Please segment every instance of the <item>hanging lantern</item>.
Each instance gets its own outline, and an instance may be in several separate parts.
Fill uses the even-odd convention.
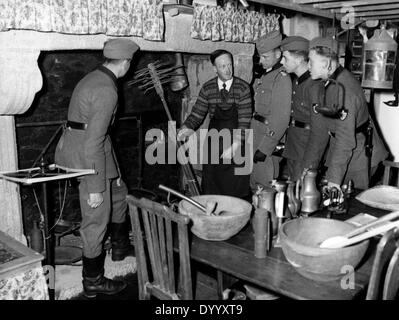
[[[397,49],[397,44],[384,28],[381,29],[375,30],[374,35],[369,41],[364,44],[363,57],[363,67],[362,86],[367,88],[388,89],[392,89]]]

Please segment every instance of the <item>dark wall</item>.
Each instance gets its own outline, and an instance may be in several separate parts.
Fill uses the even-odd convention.
[[[42,53],[39,59],[39,64],[43,77],[43,89],[37,93],[31,108],[24,114],[16,116],[19,169],[30,168],[58,129],[60,125],[57,121],[65,121],[67,117],[68,105],[73,90],[79,80],[102,63],[102,56],[101,51],[71,51],[67,52],[52,52]],[[168,62],[174,62],[174,54],[140,52],[127,75],[120,82],[119,107],[116,120],[112,128],[111,133],[123,178],[130,189],[137,187],[139,173],[138,142],[138,131],[137,122],[134,117],[141,116],[144,134],[149,128],[160,128],[166,132],[167,126],[167,117],[159,97],[153,90],[146,95],[136,86],[129,86],[125,83],[132,79],[134,71],[138,70],[157,60]],[[58,182],[48,183],[50,195],[51,209],[50,213],[54,219],[58,219],[65,198],[62,219],[69,221],[81,221],[76,179]],[[177,165],[147,165],[143,160],[143,187],[150,190],[156,191],[159,183],[178,188],[178,170]],[[33,220],[39,220],[39,212],[44,209],[41,200],[41,185],[21,187],[21,194],[25,233],[28,233],[32,226]],[[165,85],[165,94],[173,119],[178,119],[182,99],[184,92],[174,93]],[[45,155],[45,162],[54,164],[54,149],[60,137],[58,133]],[[125,120],[118,120],[125,117],[133,118]],[[35,201],[35,191],[39,201]]]

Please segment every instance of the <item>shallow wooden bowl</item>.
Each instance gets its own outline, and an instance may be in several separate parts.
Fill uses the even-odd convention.
[[[356,227],[349,223],[336,220],[320,218],[301,218],[286,222],[280,227],[279,232],[281,246],[286,258],[295,268],[300,274],[307,278],[318,281],[329,281],[341,278],[350,274],[349,270],[354,270],[364,256],[369,244],[368,240],[347,247],[334,249],[322,248],[319,247],[320,243],[329,237],[346,234]]]
[[[216,211],[227,211],[220,215],[208,215],[185,200],[180,201],[179,206],[179,212],[184,215],[188,216],[192,219],[193,223],[191,230],[198,237],[206,240],[221,241],[228,239],[236,234],[248,223],[253,205],[246,201],[235,197],[219,195],[202,195],[193,197],[191,198],[205,206],[208,201],[212,201],[217,203]]]

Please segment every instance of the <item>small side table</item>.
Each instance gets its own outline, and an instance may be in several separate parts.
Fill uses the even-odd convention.
[[[50,230],[50,219],[48,209],[49,201],[47,189],[47,182],[78,177],[96,173],[94,169],[76,169],[64,167],[56,164],[45,165],[42,160],[40,167],[19,170],[11,172],[0,172],[0,178],[26,185],[30,185],[38,183],[42,184],[43,209],[44,221],[45,248],[46,254],[45,259],[47,267],[51,269],[50,272],[54,272],[54,277],[55,275],[54,246],[54,239],[53,234]],[[50,300],[54,300],[54,288],[49,285],[49,296]]]

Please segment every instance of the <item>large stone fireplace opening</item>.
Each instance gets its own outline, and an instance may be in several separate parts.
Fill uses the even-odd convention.
[[[32,105],[27,112],[15,117],[17,143],[18,169],[30,168],[39,164],[42,155],[46,163],[54,163],[54,150],[62,131],[60,127],[67,118],[68,104],[74,88],[79,80],[102,63],[103,59],[101,50],[74,50],[70,51],[42,51],[37,62],[43,78],[43,87],[36,95]],[[136,85],[130,86],[126,83],[132,79],[135,71],[145,67],[156,60],[174,65],[175,53],[143,51],[139,53],[129,72],[119,83],[120,96],[117,117],[112,128],[111,134],[123,178],[130,190],[139,186],[152,191],[157,191],[157,186],[161,183],[174,188],[178,188],[178,165],[150,165],[143,160],[142,176],[140,178],[139,159],[139,124],[141,120],[142,129],[144,134],[150,129],[157,128],[167,131],[167,117],[160,100],[154,90],[145,93]],[[80,221],[81,217],[80,213],[77,182],[76,178],[65,181],[50,182],[48,189],[51,193],[51,200],[50,214],[54,224],[60,220],[73,223]],[[40,185],[22,186],[20,188],[24,232],[29,238],[34,222],[41,220],[42,206]],[[177,92],[172,91],[169,85],[164,85],[165,94],[173,119],[180,120],[182,100],[189,94],[189,89],[182,90]],[[184,57],[187,62],[191,55],[185,54]]]

